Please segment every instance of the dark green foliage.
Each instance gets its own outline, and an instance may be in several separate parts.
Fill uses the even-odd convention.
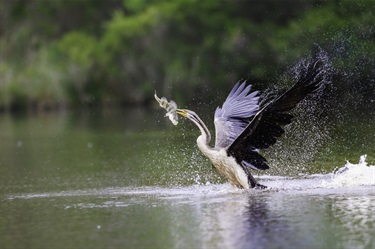
[[[308,55],[314,45],[318,44],[330,54],[336,71],[334,84],[337,97],[337,105],[360,99],[355,108],[368,110],[375,106],[374,60],[375,56],[373,1],[334,0],[330,1],[251,1],[207,0],[203,1],[189,0],[149,0],[77,0],[73,1],[59,0],[50,1],[1,0],[0,39],[1,52],[0,69],[1,78],[0,89],[0,107],[5,110],[14,106],[52,108],[63,106],[145,104],[150,102],[155,88],[161,94],[174,99],[181,105],[202,101],[222,99],[233,84],[240,79],[246,79],[265,88],[276,88],[285,87],[287,83],[281,79],[284,72],[300,59]]]

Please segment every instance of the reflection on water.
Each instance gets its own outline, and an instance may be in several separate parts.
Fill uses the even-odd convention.
[[[15,118],[8,116],[0,116],[1,153],[0,158],[1,181],[0,204],[0,236],[1,248],[349,248],[374,248],[375,167],[362,164],[345,164],[346,170],[338,170],[338,174],[314,171],[314,175],[263,175],[257,177],[270,188],[266,190],[238,190],[225,183],[215,173],[206,159],[200,154],[195,146],[196,130],[190,131],[191,126],[184,124],[174,128],[161,112],[133,110],[116,112],[96,112],[77,115],[68,113]],[[334,168],[344,166],[344,158],[327,167],[325,172],[333,172]]]
[[[9,245],[25,245],[31,236],[41,236],[31,232],[29,226],[34,227],[39,232],[58,240],[72,236],[67,245],[74,246],[78,240],[84,240],[90,248],[101,248],[114,239],[113,246],[163,248],[167,245],[172,248],[323,248],[373,248],[375,242],[374,224],[375,192],[373,186],[365,186],[347,189],[337,188],[325,188],[321,185],[317,187],[311,186],[311,179],[301,180],[296,184],[294,179],[284,180],[284,184],[291,186],[288,190],[275,188],[261,191],[238,190],[227,184],[170,188],[152,187],[98,189],[36,194],[29,194],[10,196],[3,203],[4,210],[12,215],[4,220],[6,224],[12,224],[9,229],[17,229],[13,235],[17,240],[8,241]],[[57,248],[54,240],[32,242],[31,247],[38,247],[48,245]],[[73,235],[61,229],[71,226],[79,234]],[[35,220],[20,220],[15,217],[27,217],[31,215]],[[324,180],[320,177],[313,180],[317,186]],[[26,231],[26,237],[17,234],[18,231]],[[15,211],[9,211],[16,206]],[[21,209],[17,206],[28,207]]]
[[[375,228],[374,205],[375,200],[374,196],[352,196],[348,197],[341,197],[336,199],[332,205],[332,209],[333,219],[337,227],[342,227],[342,229],[346,230],[349,235],[350,233],[350,239],[347,241],[345,246],[348,248],[360,248],[364,246],[364,245],[369,248],[374,248],[375,244]],[[361,232],[363,231],[374,231],[371,233]]]

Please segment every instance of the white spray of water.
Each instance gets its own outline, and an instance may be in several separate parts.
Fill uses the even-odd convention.
[[[334,173],[332,175],[331,179],[323,181],[322,185],[323,187],[334,188],[350,187],[363,186],[375,186],[375,166],[368,165],[366,161],[367,155],[361,155],[360,159],[358,164],[353,164],[348,161],[346,162],[345,166],[339,169]]]
[[[257,176],[261,183],[269,187],[266,191],[274,190],[279,191],[305,191],[309,192],[324,191],[331,189],[340,190],[352,190],[364,187],[368,190],[369,187],[375,186],[375,165],[369,165],[366,161],[366,155],[362,155],[358,164],[354,164],[347,161],[345,165],[334,172],[327,174],[318,174],[308,175],[302,174],[296,177],[271,176],[267,175]]]

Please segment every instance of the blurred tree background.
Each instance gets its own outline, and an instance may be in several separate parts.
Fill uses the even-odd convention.
[[[337,106],[343,108],[348,106],[362,112],[375,109],[375,21],[373,0],[280,0],[251,0],[245,1],[217,0],[22,0],[0,0],[0,110],[54,110],[84,106],[105,106],[148,105],[153,99],[154,89],[158,90],[159,94],[175,100],[181,105],[189,101],[203,101],[209,99],[222,99],[235,82],[242,78],[264,86],[283,87],[282,74],[300,59],[309,54],[315,43],[328,52],[335,69],[334,84]]]

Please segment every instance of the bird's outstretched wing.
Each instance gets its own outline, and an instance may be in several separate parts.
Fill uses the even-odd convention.
[[[229,94],[227,98],[223,104],[222,108],[218,107],[215,112],[214,118],[214,122],[216,134],[215,139],[215,148],[225,148],[231,144],[241,133],[249,123],[252,117],[258,112],[259,108],[259,99],[257,91],[251,92],[251,85],[247,85],[245,80],[243,83],[237,82]]]
[[[258,153],[258,149],[265,149],[276,143],[278,137],[280,137],[284,132],[282,126],[291,123],[293,116],[287,112],[291,110],[309,94],[319,88],[324,80],[323,62],[317,59],[305,67],[305,72],[301,74],[295,85],[282,95],[264,106],[254,117],[239,136],[238,136],[228,148],[228,154],[236,158],[236,160],[240,165],[260,170],[268,169],[269,167],[266,163],[266,159]]]

